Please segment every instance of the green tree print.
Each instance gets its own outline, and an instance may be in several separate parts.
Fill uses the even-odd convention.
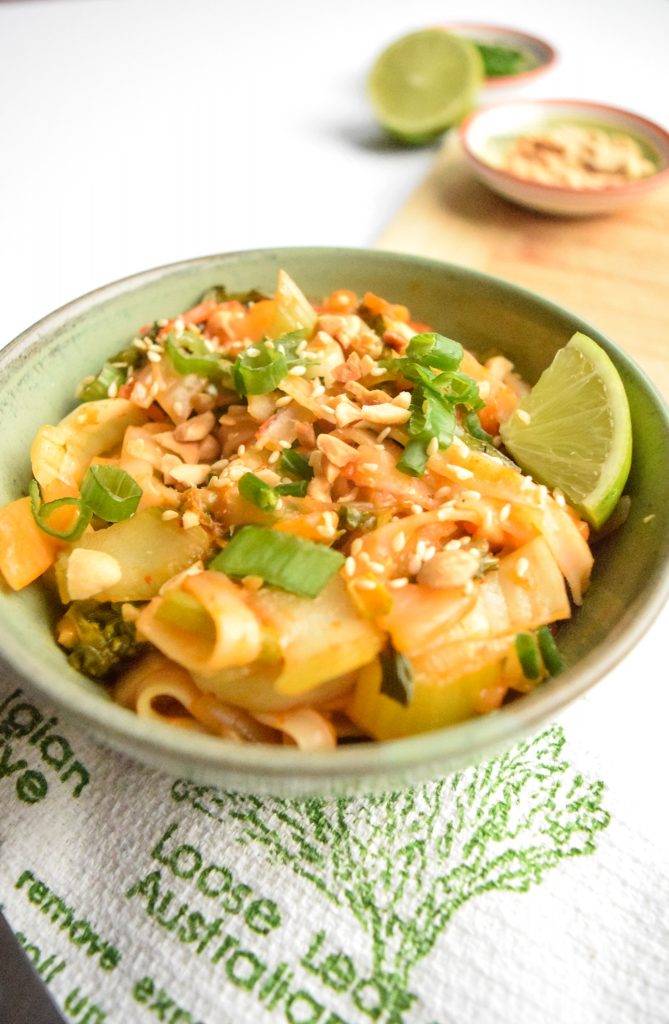
[[[240,825],[239,842],[263,844],[269,859],[289,866],[297,875],[315,885],[334,904],[348,907],[370,938],[375,979],[393,996],[398,1012],[410,1005],[407,989],[412,967],[430,953],[455,911],[468,900],[490,890],[526,891],[564,858],[593,853],[596,833],[607,826],[610,817],[602,806],[603,782],[588,782],[561,757],[565,739],[561,729],[557,725],[489,762],[443,780],[393,793],[362,798],[290,800],[226,793],[228,812]]]

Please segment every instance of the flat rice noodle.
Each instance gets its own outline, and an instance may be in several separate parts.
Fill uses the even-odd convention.
[[[497,637],[537,629],[541,626],[570,617],[571,611],[563,577],[545,540],[539,537],[500,560],[498,571],[489,572],[475,588],[476,600],[471,610],[441,636],[440,645]],[[518,563],[522,558],[527,562],[526,574],[518,576]]]
[[[465,594],[462,587],[437,589],[417,584],[409,584],[392,592],[392,607],[389,613],[378,618],[377,623],[390,634],[394,647],[404,653],[421,650],[438,640],[440,634],[462,618],[471,610],[476,601],[475,594]]]
[[[262,642],[261,626],[252,609],[247,606],[242,588],[217,571],[206,571],[183,578],[178,589],[195,598],[207,613],[213,628],[207,633],[187,629],[158,617],[162,602],[175,592],[171,589],[166,598],[157,597],[142,611],[137,621],[138,632],[174,661],[195,673],[210,674],[222,669],[247,665],[255,661],[261,652]]]

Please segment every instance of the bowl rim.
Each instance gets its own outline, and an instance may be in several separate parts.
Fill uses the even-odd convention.
[[[42,666],[33,650],[26,650],[0,620],[0,665],[76,720],[85,722],[94,737],[113,736],[126,751],[149,747],[156,754],[214,772],[254,775],[276,780],[353,780],[362,774],[368,779],[430,768],[437,775],[440,763],[449,762],[444,772],[471,763],[496,749],[509,746],[544,722],[600,680],[620,662],[647,631],[669,596],[669,554],[646,590],[626,612],[614,636],[560,676],[494,712],[444,728],[399,739],[342,746],[329,753],[305,753],[286,747],[269,748],[261,744],[235,744],[217,737],[177,729],[165,724],[144,719],[94,691],[64,684],[56,670]],[[449,271],[516,292],[553,315],[570,316],[587,328],[579,316],[546,298],[503,279],[473,269],[407,253],[351,247],[306,246],[241,250],[174,262],[129,275],[85,293],[36,321],[0,351],[0,374],[6,374],[25,352],[41,342],[45,333],[57,329],[101,303],[142,287],[161,277],[216,263],[293,258],[324,255],[396,263],[398,259],[425,270]],[[669,409],[643,370],[606,335],[593,331],[611,351],[620,365],[638,380],[650,399],[665,429],[669,433]]]
[[[461,145],[467,158],[480,172],[501,182],[518,186],[525,190],[537,190],[547,196],[571,198],[578,197],[605,197],[614,198],[644,194],[669,179],[669,132],[660,124],[630,110],[597,101],[569,98],[555,98],[545,99],[536,98],[503,101],[486,105],[470,113],[459,125],[458,134]],[[668,157],[666,165],[644,178],[622,184],[593,189],[569,187],[530,180],[493,165],[477,155],[471,146],[470,137],[472,129],[477,123],[495,111],[522,106],[540,108],[558,106],[590,109],[623,116],[660,136],[667,148]],[[491,138],[490,133],[486,133],[486,138]]]
[[[458,35],[458,30],[474,31],[481,29],[491,32],[499,32],[536,45],[544,51],[545,58],[535,67],[508,75],[484,76],[484,85],[486,89],[508,86],[513,83],[527,81],[542,75],[549,70],[556,64],[559,54],[558,50],[546,40],[531,33],[510,26],[481,22],[458,21],[445,23],[443,27],[454,34]]]

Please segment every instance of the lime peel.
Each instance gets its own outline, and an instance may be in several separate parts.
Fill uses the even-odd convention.
[[[513,414],[500,429],[502,440],[517,463],[537,481],[562,492],[569,503],[594,527],[599,528],[611,515],[621,495],[629,473],[632,454],[632,429],[629,405],[622,380],[609,356],[596,342],[579,332],[561,349]]]

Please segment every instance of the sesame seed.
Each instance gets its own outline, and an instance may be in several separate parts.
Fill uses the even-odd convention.
[[[275,348],[274,342],[270,339],[266,339],[264,342],[265,349],[274,350]]]
[[[427,562],[431,560],[436,554],[436,547],[433,545],[428,545],[425,550],[423,556],[423,562]]]
[[[501,509],[499,514],[500,522],[504,522],[508,520],[512,510],[512,507],[510,503],[506,503]]]
[[[485,531],[491,531],[493,524],[493,517],[490,508],[486,508],[483,513],[482,528]]]
[[[520,490],[524,492],[531,490],[535,487],[534,483],[530,477],[525,476],[521,481],[520,486]]]
[[[374,463],[363,463],[360,468],[366,471],[370,472],[374,472],[378,471],[378,465]]]
[[[352,556],[346,557],[345,566],[345,571],[347,576],[352,577],[355,575],[357,568],[357,564],[355,560]]]
[[[113,381],[109,386],[107,390],[107,396],[110,398],[115,398],[118,393],[118,385],[116,381]]]
[[[292,401],[292,396],[288,395],[285,395],[276,400],[276,407],[279,408],[285,407],[287,405]]]
[[[168,325],[168,320],[164,318],[162,318],[158,320],[157,319],[156,323],[159,328],[162,328]]]
[[[287,449],[291,448],[291,443],[286,440],[280,440],[278,443],[280,448],[287,450]]]
[[[553,497],[557,504],[561,507],[566,507],[566,501],[563,494],[557,489],[553,491]]]
[[[257,357],[260,353],[258,349],[253,346],[247,348],[245,354],[252,357]]]
[[[363,550],[359,552],[360,561],[364,562],[368,566],[371,560],[371,557],[368,552]]]
[[[351,551],[352,555],[356,556],[362,551],[363,543],[362,538],[355,538],[351,545]]]
[[[452,445],[459,454],[465,461],[469,456],[469,450],[467,446],[460,438],[456,436],[453,439]]]
[[[410,510],[413,514],[417,515],[422,514],[424,510],[422,506],[416,503],[412,503],[410,506]]]
[[[531,424],[531,418],[530,414],[526,411],[522,409],[516,409],[516,417],[523,423],[527,425]]]
[[[369,590],[376,589],[377,585],[376,581],[371,580],[367,579],[360,579],[357,584],[360,589]]]
[[[178,518],[178,513],[174,510],[168,509],[163,512],[161,517],[163,521],[169,521]]]
[[[305,352],[308,346],[308,341],[304,338],[298,345],[296,351],[298,356],[302,356]]]
[[[408,585],[409,581],[408,577],[398,577],[388,582],[388,586],[394,589],[398,589]]]
[[[379,377],[384,375],[387,371],[382,367],[376,366],[370,371],[370,375],[374,377]]]
[[[152,350],[148,352],[148,360],[154,363],[159,363],[161,359],[161,355],[157,352]]]
[[[414,555],[410,560],[408,565],[408,569],[409,575],[415,575],[419,572],[422,565],[422,559],[418,555]]]
[[[449,496],[451,492],[451,485],[445,485],[440,488],[435,492],[434,497],[438,500],[445,497]]]
[[[462,546],[462,539],[452,539],[445,544],[444,549],[450,551],[455,550],[459,550]]]
[[[279,511],[284,507],[284,503],[283,500],[280,496],[277,500],[275,507],[275,511]]]
[[[488,397],[490,393],[490,385],[489,381],[481,381],[478,385],[478,389],[480,397],[484,399]]]
[[[422,539],[417,542],[416,548],[416,556],[422,560],[427,546],[427,542]]]
[[[385,440],[391,432],[391,426],[387,426],[377,435],[377,442],[381,442]]]
[[[238,447],[237,451],[237,455],[241,457],[245,454],[246,450],[246,445],[241,443]]]
[[[481,493],[475,490],[463,490],[460,496],[464,499],[473,501],[477,501],[481,499]]]
[[[655,518],[655,514],[650,514],[645,516],[642,520],[644,524],[648,524],[650,522]]]
[[[474,474],[470,469],[450,464],[446,467],[457,479],[462,480],[473,478]]]
[[[378,562],[369,560],[369,565],[370,569],[374,572],[378,574],[383,574],[385,571],[385,566]]]
[[[134,339],[132,345],[141,351],[146,351],[146,344],[144,340],[138,337]]]
[[[306,371],[306,367],[302,365],[297,365],[292,367],[288,372],[288,375],[295,377],[305,376]]]
[[[403,531],[399,531],[392,540],[391,545],[392,550],[397,553],[401,552],[404,548],[406,544],[406,537]]]
[[[407,391],[403,391],[393,398],[392,403],[397,406],[405,408],[409,408],[411,404],[411,393]]]
[[[274,464],[278,461],[281,456],[281,452],[275,451],[270,454],[268,461],[270,464]]]
[[[428,444],[427,448],[427,452],[428,456],[432,456],[436,455],[439,449],[439,443],[437,437],[432,437]]]
[[[318,383],[313,386],[312,393],[312,397],[315,398],[321,397],[325,392],[325,388],[322,384]]]
[[[529,567],[529,562],[527,558],[523,557],[518,559],[516,566],[516,576],[521,579],[526,577]]]
[[[548,489],[545,485],[541,484],[538,488],[538,493],[539,499],[542,504],[547,500],[548,494]]]

